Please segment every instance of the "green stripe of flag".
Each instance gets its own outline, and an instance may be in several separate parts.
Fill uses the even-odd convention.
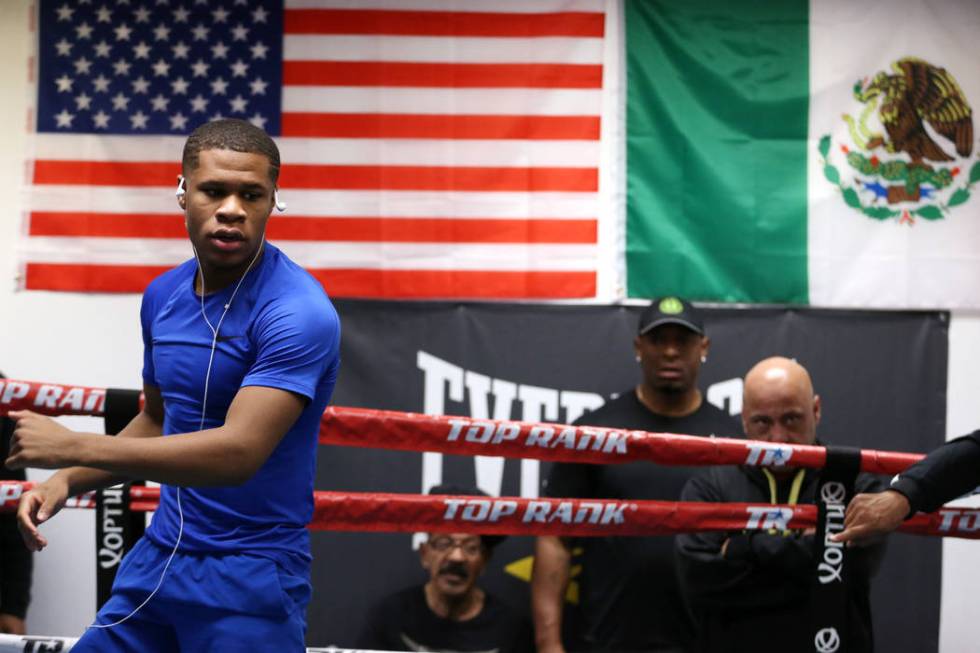
[[[806,303],[808,299],[807,264],[807,151],[809,85],[808,8],[807,0],[625,0],[627,80],[627,292],[632,298],[674,294],[702,300]]]

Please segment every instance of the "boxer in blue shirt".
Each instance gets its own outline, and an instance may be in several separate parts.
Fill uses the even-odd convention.
[[[22,498],[17,517],[27,546],[38,551],[47,544],[38,527],[61,509],[68,497],[130,478],[145,478],[162,483],[160,505],[144,537],[122,563],[111,597],[72,651],[304,651],[305,613],[310,596],[308,523],[312,516],[315,457],[320,418],[335,385],[339,361],[340,320],[319,283],[263,238],[273,206],[283,208],[278,198],[279,151],[265,132],[241,120],[218,120],[197,128],[186,141],[177,195],[196,257],[154,279],[143,295],[141,318],[144,346],[144,408],[116,438],[71,432],[51,419],[26,411],[11,413],[18,420],[7,466],[61,469]]]

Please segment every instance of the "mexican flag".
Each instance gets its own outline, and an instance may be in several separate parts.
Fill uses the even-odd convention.
[[[626,294],[638,298],[674,293],[698,300],[866,307],[980,308],[980,154],[972,107],[980,102],[980,71],[976,57],[980,20],[980,3],[970,0],[935,3],[918,0],[867,3],[848,0],[783,0],[779,2],[703,0],[626,0],[624,7],[626,54]]]

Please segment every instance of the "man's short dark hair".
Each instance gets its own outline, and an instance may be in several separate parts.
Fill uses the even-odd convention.
[[[204,150],[223,149],[246,153],[253,153],[265,156],[270,162],[269,174],[273,184],[277,184],[280,168],[280,155],[277,145],[265,131],[244,120],[236,119],[219,119],[201,125],[190,134],[184,146],[182,158],[182,169],[185,175],[198,167],[200,154]]]

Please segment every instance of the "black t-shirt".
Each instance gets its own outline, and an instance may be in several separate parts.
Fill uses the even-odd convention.
[[[577,578],[580,584],[580,604],[575,617],[577,634],[588,648],[602,650],[647,650],[689,648],[694,640],[694,624],[681,596],[674,557],[674,539],[671,535],[654,537],[580,538],[574,544],[583,548],[581,573]],[[687,480],[699,470],[695,467],[664,466],[645,461],[622,464],[600,465],[581,463],[556,463],[551,469],[545,488],[545,495],[553,497],[658,500],[677,501]],[[678,418],[656,415],[642,404],[632,389],[578,420],[575,424],[703,436],[736,437],[741,431],[731,416],[705,401],[694,414]]]
[[[372,610],[358,643],[359,648],[382,650],[417,651],[504,653],[531,653],[534,649],[530,620],[489,593],[485,595],[484,607],[476,617],[463,621],[455,621],[438,616],[428,607],[423,585],[403,590],[386,598]]]

